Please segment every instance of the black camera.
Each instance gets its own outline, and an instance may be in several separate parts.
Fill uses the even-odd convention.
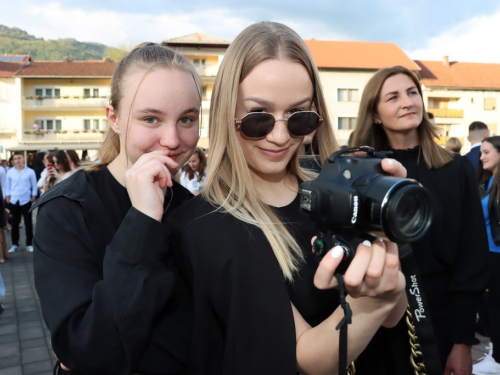
[[[319,233],[313,245],[313,252],[319,256],[323,255],[334,246],[341,246],[344,251],[344,257],[338,268],[338,272],[344,273],[354,256],[357,246],[366,239],[374,241],[374,232],[383,232],[385,237],[396,243],[406,243],[418,240],[427,232],[432,220],[432,213],[430,197],[426,189],[415,180],[392,177],[383,172],[380,163],[388,155],[378,152],[370,146],[341,150],[331,155],[325,162],[319,176],[314,180],[301,183],[301,209],[308,214],[318,227]],[[353,156],[340,156],[354,151],[362,151],[367,153],[369,157]]]

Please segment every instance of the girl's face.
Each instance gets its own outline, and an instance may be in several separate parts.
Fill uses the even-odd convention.
[[[377,114],[373,116],[374,123],[381,123],[389,138],[391,133],[408,133],[415,132],[422,121],[423,115],[423,102],[418,90],[412,79],[405,74],[398,74],[388,78],[384,83],[381,90],[379,101],[377,107]]]
[[[286,119],[292,114],[298,111],[311,110],[313,99],[314,89],[307,70],[300,64],[286,60],[270,59],[262,62],[255,67],[240,84],[238,94],[235,118],[241,119],[250,112],[266,112],[272,114],[277,120],[272,130],[264,139],[256,140],[245,139],[240,130],[238,139],[251,172],[266,180],[280,178],[286,175],[286,169],[292,157],[297,151],[301,144],[304,137],[294,137],[289,134]]]
[[[487,170],[494,173],[500,161],[500,154],[494,146],[489,142],[483,141],[480,147],[481,154],[480,159],[483,164],[483,169]]]
[[[145,71],[141,70],[132,71],[126,78],[119,114],[111,106],[107,107],[108,118],[110,125],[120,138],[120,155],[128,155],[127,165],[135,163],[139,157],[146,153],[154,151],[165,151],[168,156],[182,166],[192,155],[199,137],[199,121],[200,99],[195,82],[190,73],[177,69],[155,68],[144,77]],[[135,100],[131,107],[134,94]],[[169,172],[176,174],[177,170]]]
[[[48,153],[46,153],[43,158],[42,161],[45,167],[46,167],[48,162],[49,162],[48,159],[48,155],[49,157]]]
[[[200,164],[200,159],[197,153],[194,153],[189,160],[189,166],[193,171],[197,172],[199,168]]]

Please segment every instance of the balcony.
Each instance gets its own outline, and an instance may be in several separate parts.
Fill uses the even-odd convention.
[[[214,66],[195,66],[195,69],[199,76],[202,77],[215,77],[217,73],[218,69],[218,66],[216,65],[212,65]]]
[[[22,110],[63,110],[86,109],[103,109],[108,101],[107,97],[90,97],[68,96],[63,96],[59,97],[24,97],[22,100]]]
[[[24,130],[22,136],[21,142],[24,144],[36,144],[40,143],[49,144],[82,143],[100,143],[104,139],[105,131],[103,130],[40,130],[36,131]]]
[[[433,108],[428,108],[428,111],[432,113],[435,117],[442,118],[463,118],[463,110],[459,109],[453,109]]]

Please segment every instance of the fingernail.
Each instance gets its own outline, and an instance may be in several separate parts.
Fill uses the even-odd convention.
[[[365,240],[361,243],[364,245],[368,247],[371,247],[372,245],[372,243],[370,241],[366,240]]]
[[[395,163],[394,162],[392,159],[387,159],[387,161],[390,167],[391,166]]]
[[[384,243],[384,240],[381,238],[377,238],[376,241],[378,241],[382,243]]]
[[[340,246],[336,246],[332,249],[331,254],[331,256],[334,258],[339,258],[343,253],[344,252],[342,247]]]

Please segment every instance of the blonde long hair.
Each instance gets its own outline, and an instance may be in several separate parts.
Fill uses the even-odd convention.
[[[295,240],[277,216],[273,209],[261,201],[253,185],[251,175],[240,146],[234,122],[239,85],[252,70],[264,60],[278,58],[301,64],[306,68],[314,88],[313,106],[324,120],[316,132],[321,160],[325,160],[330,154],[338,149],[330,124],[322,91],[318,72],[311,55],[303,40],[287,26],[272,22],[263,22],[251,25],[241,32],[228,48],[216,78],[211,100],[210,121],[210,152],[208,164],[208,173],[203,194],[204,198],[214,206],[229,213],[241,221],[257,226],[263,231],[272,248],[286,279],[292,282],[293,276],[303,259],[302,251]],[[298,150],[291,160],[287,168],[290,174],[303,181],[309,180],[315,176],[312,172],[302,169],[298,164]]]
[[[201,99],[201,86],[200,79],[193,66],[187,59],[167,46],[154,43],[145,42],[138,45],[127,55],[120,61],[112,77],[110,88],[110,97],[109,102],[117,113],[121,111],[121,102],[124,96],[124,86],[128,76],[135,71],[140,70],[145,71],[141,83],[145,76],[155,68],[176,69],[188,72],[192,75]],[[98,154],[99,163],[89,165],[87,169],[93,170],[98,169],[112,162],[120,154],[120,142],[119,135],[109,128],[105,137],[99,149]],[[135,98],[136,90],[131,106],[133,106]],[[128,118],[127,123],[127,135],[128,133]]]
[[[400,66],[393,66],[395,67],[385,68],[380,70],[368,81],[363,92],[359,108],[356,127],[352,136],[351,146],[359,146],[366,145],[371,146],[378,150],[382,150],[387,147],[388,143],[387,136],[382,126],[373,122],[373,115],[377,115],[377,107],[379,103],[382,87],[386,80],[391,77],[399,74],[403,74],[409,77],[414,83],[421,97],[423,98],[420,81],[415,74],[407,68]],[[417,129],[420,144],[419,153],[419,158],[423,157],[424,161],[429,169],[434,168],[440,168],[450,162],[453,158],[453,154],[447,150],[440,147],[435,141],[439,136],[440,129],[428,120],[424,105],[422,102],[424,114],[421,123]]]

